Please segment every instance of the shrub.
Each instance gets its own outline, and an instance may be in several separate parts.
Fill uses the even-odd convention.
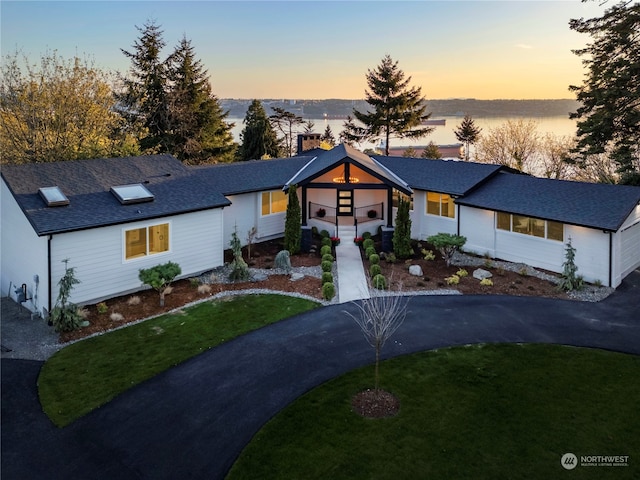
[[[374,247],[374,243],[373,239],[369,238],[365,239],[364,238],[362,245],[365,250],[370,247]]]
[[[369,272],[371,277],[373,278],[380,274],[381,274],[381,268],[379,264],[371,264],[370,267]]]
[[[333,283],[328,282],[323,284],[322,288],[323,298],[326,300],[331,300],[335,295],[335,287]]]
[[[528,276],[528,268],[525,266],[524,266],[518,271],[519,275],[524,276]]]
[[[242,256],[242,247],[241,242],[237,234],[237,227],[234,229],[230,243],[234,258],[231,264],[231,271],[229,275],[230,280],[237,281],[248,280],[250,277],[250,272],[248,266]],[[160,303],[163,304],[163,298]]]
[[[190,286],[194,288],[196,288],[199,286],[200,282],[198,278],[194,277],[193,277],[189,279]]]
[[[320,236],[323,238],[329,238],[330,236],[329,232],[326,230],[324,229],[320,231]]]
[[[203,285],[199,285],[197,290],[199,294],[207,294],[211,293],[211,286],[207,284],[201,284]]]
[[[451,275],[453,276],[447,277],[445,278],[445,282],[446,281],[448,285],[455,285],[459,284],[460,278],[458,275]]]
[[[103,314],[107,313],[108,309],[108,307],[106,303],[105,302],[101,302],[97,304],[96,307],[98,314]]]
[[[364,240],[371,239],[372,236],[370,232],[366,231],[362,234],[363,241]]]
[[[385,259],[388,263],[392,263],[392,264],[397,262],[397,259],[394,253],[392,252],[385,255]]]
[[[331,246],[327,245],[323,245],[320,250],[321,257],[327,254],[331,254],[332,253],[332,249]]]
[[[432,250],[430,250],[422,249],[421,252],[424,258],[424,260],[430,261],[435,260],[435,255]]]
[[[333,262],[334,260],[334,259],[333,255],[329,253],[330,254],[327,254],[323,255],[321,260],[324,261],[328,261]]]
[[[124,320],[124,316],[122,314],[115,312],[110,315],[110,320],[116,322],[122,321]]]
[[[374,277],[373,276],[372,283],[373,287],[377,289],[382,290],[386,289],[387,285],[386,278],[381,274],[379,274]]]
[[[331,272],[333,267],[333,262],[323,261],[321,263],[321,268],[323,272]]]
[[[291,271],[290,252],[286,250],[282,250],[276,255],[274,264],[276,269],[281,269],[287,272]]]
[[[288,189],[288,201],[285,219],[284,248],[294,255],[300,251],[301,245],[301,210],[297,195],[297,185],[290,185]]]
[[[316,226],[312,226],[311,231],[313,237],[315,237],[319,236],[319,232],[317,227]]]
[[[369,256],[369,262],[372,264],[379,264],[380,262],[380,256],[376,253],[375,253]]]
[[[560,282],[558,285],[559,290],[569,291],[582,289],[584,285],[584,281],[582,277],[576,275],[578,268],[575,264],[575,256],[576,250],[571,243],[571,238],[569,238],[565,251],[565,261],[563,264],[563,271]]]
[[[321,240],[321,246],[332,246],[332,241],[330,237],[323,237]]]
[[[467,270],[463,269],[459,269],[456,273],[457,276],[461,278],[468,276],[468,274]]]
[[[323,271],[321,280],[323,285],[326,283],[333,283],[333,276],[331,272],[329,272]]]
[[[372,245],[371,247],[367,247],[365,250],[365,256],[368,258],[372,255],[377,253],[374,247]]]
[[[485,286],[493,286],[493,281],[489,278],[485,278],[480,281],[480,285]]]
[[[135,295],[133,296],[132,296],[127,300],[127,304],[131,306],[138,305],[141,303],[141,299],[139,296]]]
[[[411,244],[411,227],[412,223],[409,212],[409,202],[401,198],[400,198],[395,221],[395,227],[392,240],[394,252],[398,258],[408,258],[414,253]]]
[[[456,251],[463,247],[466,242],[466,237],[454,234],[443,233],[439,233],[429,237],[426,240],[437,249],[438,249],[446,263],[448,267]]]

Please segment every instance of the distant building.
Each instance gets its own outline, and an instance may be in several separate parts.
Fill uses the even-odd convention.
[[[460,159],[464,158],[464,149],[463,144],[450,144],[446,145],[439,145],[437,146],[441,154],[442,158],[451,158]],[[410,147],[407,146],[389,147],[389,156],[403,156],[404,152]],[[422,154],[427,147],[423,145],[421,146],[414,146],[412,147],[415,152],[414,157],[421,158]]]

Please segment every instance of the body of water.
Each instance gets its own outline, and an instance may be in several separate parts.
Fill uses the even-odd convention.
[[[429,135],[419,140],[403,139],[392,139],[391,146],[416,146],[425,145],[432,141],[438,145],[445,145],[459,143],[453,131],[458,128],[463,119],[460,115],[453,117],[433,117],[433,119],[445,119],[447,124],[434,126],[434,131]],[[576,121],[568,118],[568,116],[556,116],[552,117],[536,117],[530,119],[536,122],[539,134],[551,133],[558,136],[574,136],[576,132]],[[345,120],[341,119],[312,119],[315,133],[323,133],[329,125],[336,140],[343,129]],[[517,120],[519,117],[473,117],[474,123],[484,132],[498,127],[510,120]],[[232,131],[235,141],[240,142],[240,133],[244,127],[242,118],[229,118],[228,121],[236,123]],[[374,147],[374,144],[363,144],[362,148]]]

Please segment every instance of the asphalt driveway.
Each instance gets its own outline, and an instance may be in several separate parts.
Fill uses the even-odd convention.
[[[342,310],[355,311],[355,305],[348,304],[320,308],[243,336],[204,353],[126,392],[107,405],[63,429],[53,426],[42,412],[37,397],[36,380],[42,362],[2,359],[2,480],[25,479],[217,479],[223,477],[243,448],[264,423],[297,397],[323,382],[355,368],[372,363],[373,352],[352,320]],[[382,352],[385,358],[454,345],[503,342],[548,343],[592,347],[640,354],[640,272],[636,271],[605,301],[597,304],[526,297],[483,296],[425,296],[411,298],[408,318]]]

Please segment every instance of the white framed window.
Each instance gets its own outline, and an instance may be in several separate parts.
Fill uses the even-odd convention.
[[[450,195],[427,191],[426,214],[440,216],[455,219],[455,208],[454,199]]]
[[[558,222],[520,215],[512,214],[501,212],[497,212],[496,221],[496,229],[543,238],[551,240],[564,242],[564,224]]]
[[[261,215],[265,216],[273,214],[285,212],[287,207],[288,200],[287,195],[284,191],[278,190],[274,190],[276,191],[262,192],[261,199]]]
[[[170,251],[170,227],[169,223],[162,223],[153,225],[131,229],[124,230],[124,256],[125,260],[131,260],[152,255],[163,253]]]

